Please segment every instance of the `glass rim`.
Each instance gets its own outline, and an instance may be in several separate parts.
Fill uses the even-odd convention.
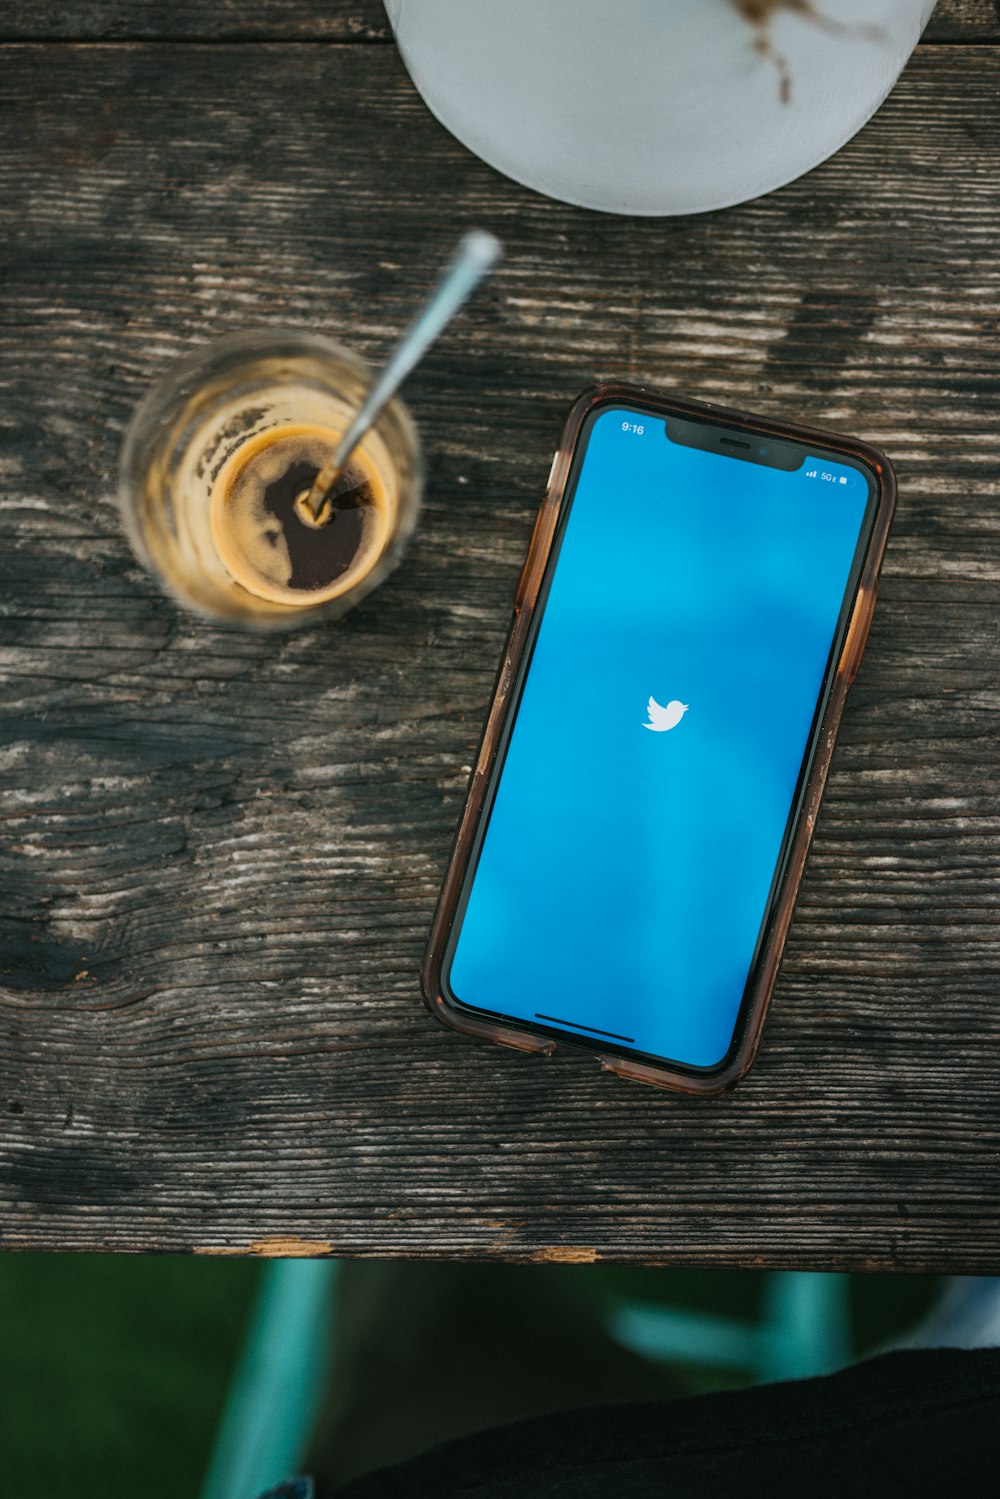
[[[154,460],[169,450],[169,434],[176,419],[210,378],[219,378],[261,358],[315,359],[320,368],[326,367],[335,386],[338,367],[367,389],[376,375],[366,359],[324,332],[281,324],[247,328],[209,338],[174,358],[161,375],[154,379],[134,409],[123,435],[119,456],[117,502],[125,533],[138,559],[170,599],[203,618],[220,625],[266,633],[304,627],[337,617],[355,606],[387,576],[398,563],[414,529],[421,506],[424,482],[423,452],[417,427],[406,404],[395,395],[377,416],[373,429],[386,422],[394,429],[408,461],[409,472],[402,489],[396,527],[384,551],[367,573],[341,595],[320,602],[289,605],[287,611],[254,613],[251,609],[226,614],[170,578],[151,548],[141,517],[142,489],[137,478],[148,473]]]

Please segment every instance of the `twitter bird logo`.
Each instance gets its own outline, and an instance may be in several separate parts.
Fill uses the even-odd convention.
[[[661,732],[673,729],[680,721],[689,706],[677,700],[670,701],[665,707],[658,704],[651,695],[648,701],[647,710],[649,721],[642,726],[653,731]]]

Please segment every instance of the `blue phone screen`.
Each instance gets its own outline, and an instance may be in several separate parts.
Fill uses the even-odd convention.
[[[675,443],[661,418],[613,406],[593,421],[487,826],[451,950],[450,992],[463,1005],[696,1067],[716,1066],[730,1046],[776,870],[869,499],[869,479],[857,468],[807,457],[791,472]]]

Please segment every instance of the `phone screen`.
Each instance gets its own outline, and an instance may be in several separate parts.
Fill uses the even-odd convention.
[[[826,689],[867,543],[877,486],[861,463],[836,461],[784,443],[785,468],[675,441],[663,416],[614,405],[599,409],[585,430],[535,619],[535,639],[448,945],[444,973],[451,998],[462,1006],[567,1037],[700,1069],[719,1066],[729,1053],[773,895]]]

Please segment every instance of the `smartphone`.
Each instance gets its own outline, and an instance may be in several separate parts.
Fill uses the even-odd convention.
[[[467,1034],[538,1052],[581,1046],[620,1075],[696,1094],[721,1093],[744,1076],[756,1052],[826,778],[842,708],[868,634],[895,496],[895,477],[884,454],[860,441],[616,383],[585,391],[570,412],[515,597],[511,629],[422,971],[425,998],[440,1021]]]

